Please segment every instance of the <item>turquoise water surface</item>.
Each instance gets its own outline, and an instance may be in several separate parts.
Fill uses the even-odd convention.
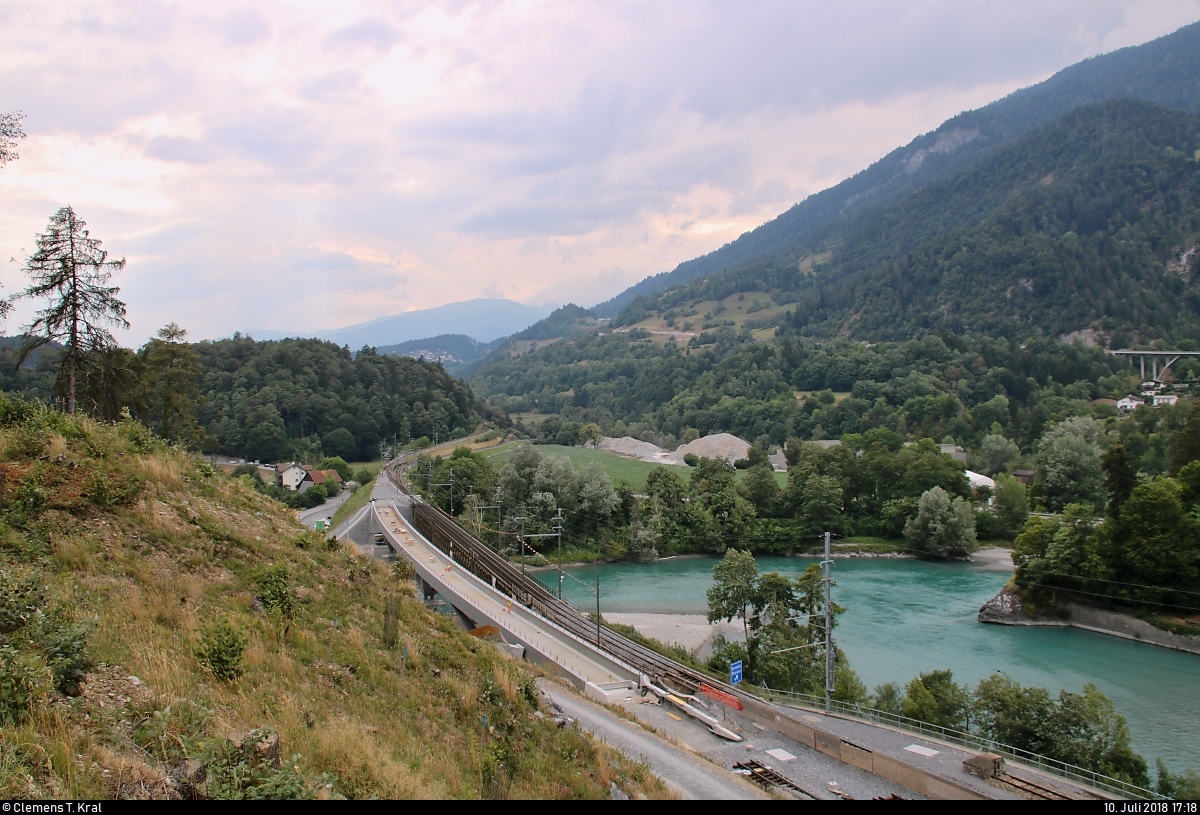
[[[836,560],[834,600],[847,609],[834,635],[868,689],[889,681],[903,684],[919,672],[950,668],[958,682],[973,685],[998,670],[1025,684],[1079,692],[1087,681],[1095,684],[1127,719],[1135,748],[1152,764],[1160,755],[1173,771],[1200,767],[1200,656],[1069,628],[1016,627],[980,624],[976,618],[979,607],[1005,584],[1009,574],[968,563],[928,563],[901,559],[863,558]],[[599,570],[602,612],[704,614],[714,559],[676,558],[653,564],[609,564],[568,568],[563,597],[587,611],[595,608],[594,578]],[[759,557],[760,569],[798,576],[814,560],[806,558]],[[543,570],[536,577],[553,587],[557,573]]]

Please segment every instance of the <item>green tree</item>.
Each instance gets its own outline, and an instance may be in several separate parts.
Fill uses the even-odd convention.
[[[1180,774],[1172,774],[1160,757],[1156,761],[1157,779],[1157,791],[1168,798],[1178,800],[1200,800],[1200,774],[1192,769]]]
[[[1023,528],[1029,516],[1029,510],[1025,486],[1010,476],[999,474],[996,479],[997,486],[993,506],[996,515],[1001,536],[1010,540],[1016,537]]]
[[[967,687],[953,682],[953,675],[951,670],[940,670],[921,674],[908,683],[902,707],[904,716],[934,725],[959,730],[965,730],[970,712],[971,695]]]
[[[1059,510],[1071,502],[1101,506],[1103,491],[1103,474],[1099,437],[1102,429],[1099,424],[1089,417],[1070,417],[1046,432],[1039,443],[1038,459],[1041,472],[1041,490],[1051,510]]]
[[[1001,472],[1014,460],[1020,455],[1020,449],[1015,443],[1001,435],[992,434],[984,437],[980,447],[979,454],[983,471],[986,475],[994,475]]]
[[[835,478],[825,475],[815,475],[800,481],[795,492],[795,515],[801,534],[810,537],[819,535],[826,531],[835,532],[840,531],[841,523],[843,494],[841,486]]]
[[[318,469],[327,470],[333,470],[337,472],[344,483],[349,481],[354,480],[354,475],[348,463],[341,456],[331,456],[323,458]]]
[[[1183,428],[1176,439],[1173,454],[1171,458],[1169,473],[1174,476],[1187,464],[1196,460],[1200,460],[1200,401],[1195,401],[1191,406],[1187,419]]]
[[[1105,487],[1108,495],[1107,512],[1108,516],[1114,518],[1119,517],[1121,505],[1129,498],[1137,484],[1137,471],[1135,463],[1123,444],[1118,444],[1102,456],[1102,464],[1105,476]]]
[[[752,554],[748,551],[730,548],[726,550],[724,557],[713,569],[713,585],[707,590],[708,612],[707,617],[710,624],[721,620],[728,621],[738,618],[742,620],[746,642],[750,641],[750,612],[759,596],[758,576],[759,568]]]
[[[1137,486],[1122,507],[1120,519],[1124,545],[1122,549],[1123,580],[1156,587],[1195,586],[1200,555],[1193,524],[1184,524],[1183,489],[1174,479],[1160,478]],[[1160,596],[1149,596],[1150,601],[1160,600]]]
[[[323,449],[330,456],[345,459],[354,458],[357,450],[357,445],[353,434],[344,427],[337,427],[323,435]]]
[[[974,513],[969,502],[959,496],[953,499],[940,487],[934,487],[922,495],[918,505],[917,515],[905,525],[904,536],[910,546],[923,556],[946,557],[962,557],[973,551],[977,544],[974,525]]]
[[[204,434],[197,421],[199,383],[203,373],[199,356],[195,349],[185,342],[187,332],[172,321],[157,332],[157,336],[144,346],[142,354],[146,372],[146,387],[150,394],[151,420],[157,420],[160,436],[167,441],[180,443],[189,447],[197,446]]]
[[[597,447],[602,438],[602,434],[600,426],[594,422],[585,424],[580,428],[579,435],[579,440],[582,445],[586,447],[590,444],[593,447]]]
[[[1041,755],[1048,755],[1054,750],[1054,741],[1046,725],[1055,715],[1055,703],[1046,688],[1026,687],[1005,675],[994,674],[979,682],[972,699],[973,723],[976,730],[989,739]]]
[[[745,477],[739,486],[739,490],[743,496],[755,506],[760,516],[770,516],[775,514],[779,495],[779,489],[774,476],[773,468],[768,464],[761,464],[752,467],[748,470]]]
[[[23,362],[33,350],[52,342],[63,343],[61,370],[64,377],[68,413],[75,414],[79,373],[99,354],[115,344],[108,326],[128,328],[125,304],[116,298],[120,288],[107,285],[113,273],[125,267],[125,259],[110,260],[100,241],[90,236],[85,224],[69,206],[60,209],[51,218],[48,230],[36,237],[36,251],[25,260],[24,271],[30,276],[30,285],[16,298],[46,298],[50,301],[22,330],[29,339],[21,348],[18,362]]]

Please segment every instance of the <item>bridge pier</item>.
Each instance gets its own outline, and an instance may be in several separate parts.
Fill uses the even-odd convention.
[[[432,600],[438,592],[436,588],[427,582],[419,574],[417,579],[423,600]]]

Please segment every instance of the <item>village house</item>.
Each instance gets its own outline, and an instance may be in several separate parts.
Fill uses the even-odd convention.
[[[304,476],[298,487],[298,491],[302,494],[316,484],[325,484],[331,496],[338,493],[342,490],[342,479],[336,470],[315,470],[304,470]]]
[[[307,476],[307,471],[298,464],[290,461],[289,463],[276,465],[276,468],[281,486],[292,491],[297,491]]]
[[[1128,395],[1117,401],[1116,406],[1118,410],[1125,412],[1131,412],[1135,410],[1146,401],[1134,395]]]
[[[1172,394],[1156,394],[1153,398],[1153,406],[1157,407],[1165,405],[1169,406],[1174,405],[1178,402],[1179,396]]]

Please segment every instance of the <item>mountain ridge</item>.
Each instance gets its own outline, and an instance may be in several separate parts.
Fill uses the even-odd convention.
[[[389,315],[337,329],[320,330],[307,333],[260,329],[243,332],[256,339],[313,338],[326,340],[349,346],[355,350],[364,346],[380,347],[451,334],[463,334],[479,342],[488,343],[520,331],[549,315],[556,308],[553,304],[529,305],[502,298],[476,298],[471,300]]]
[[[892,203],[967,166],[990,151],[1082,105],[1124,96],[1139,98],[1192,113],[1200,113],[1200,23],[1194,23],[1153,41],[1093,57],[1062,69],[1047,80],[1012,93],[981,108],[954,116],[932,131],[918,136],[837,185],[809,196],[785,212],[714,251],[647,278],[590,309],[598,317],[615,317],[638,297],[712,275],[788,246],[820,237],[816,233],[853,210]]]

